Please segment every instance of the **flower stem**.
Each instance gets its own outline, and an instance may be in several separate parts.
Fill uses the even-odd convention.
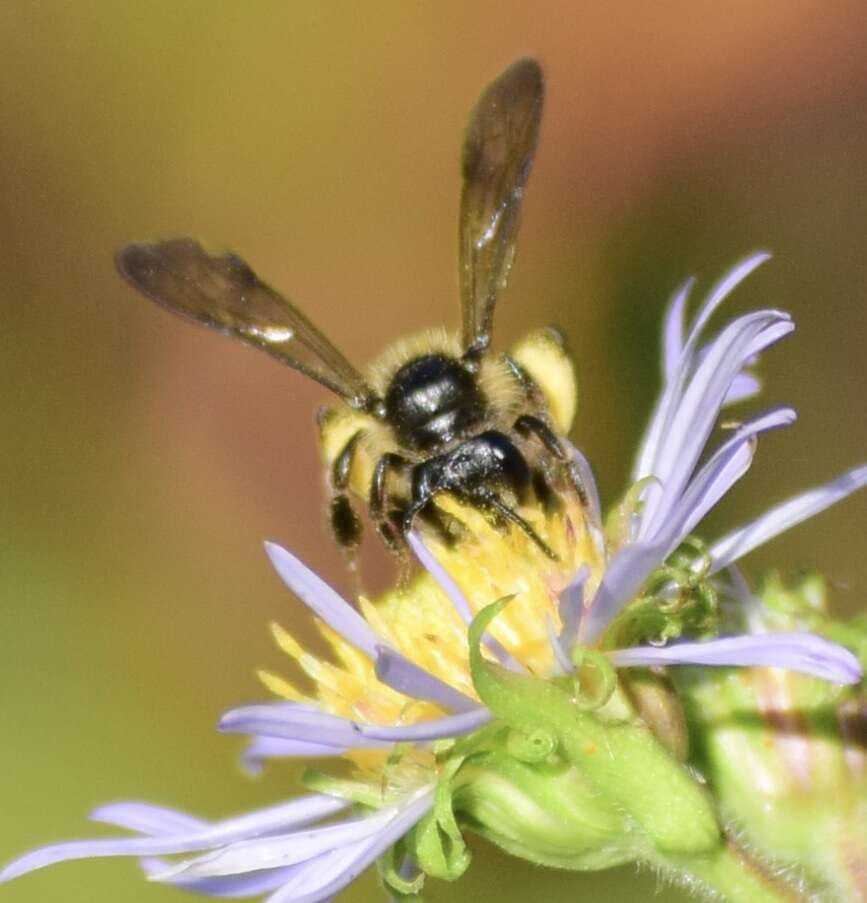
[[[715,853],[707,856],[668,856],[654,864],[677,883],[697,890],[701,888],[717,895],[729,903],[795,903],[806,899],[802,893],[782,876],[754,858],[729,838]]]

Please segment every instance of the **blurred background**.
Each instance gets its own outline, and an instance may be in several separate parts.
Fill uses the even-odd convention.
[[[325,527],[313,415],[326,392],[257,353],[174,319],[133,294],[113,272],[112,254],[129,239],[190,234],[241,252],[269,282],[293,296],[351,358],[362,364],[395,338],[432,324],[458,325],[455,259],[459,145],[468,110],[485,84],[518,55],[537,54],[547,70],[548,98],[541,145],[526,198],[518,262],[496,318],[498,347],[549,321],[565,328],[580,369],[582,401],[574,437],[594,462],[605,500],[617,498],[657,388],[660,317],[672,288],[694,272],[705,288],[744,253],[767,246],[776,256],[737,292],[729,311],[767,303],[791,310],[800,330],[763,360],[767,402],[792,401],[802,416],[794,429],[764,439],[753,472],[709,522],[708,538],[786,496],[867,458],[864,361],[867,311],[867,8],[862,2],[537,2],[327,4],[174,2],[13,2],[0,3],[0,530],[0,703],[0,860],[42,843],[100,833],[84,820],[93,805],[116,799],[143,798],[218,818],[293,794],[296,771],[276,766],[256,781],[238,773],[239,743],[212,730],[223,708],[264,697],[253,670],[283,666],[266,628],[273,618],[308,636],[306,616],[269,570],[261,540],[280,539],[346,592],[352,585]],[[536,870],[477,844],[474,866],[457,886],[430,885],[432,900],[683,899],[630,869],[590,877]],[[858,611],[867,590],[867,503],[860,496],[752,555],[747,571],[816,565],[833,581],[838,611]],[[141,881],[132,861],[60,865],[2,889],[8,903],[130,901],[173,903],[185,895]],[[371,542],[364,558],[366,583],[383,586],[389,565]],[[341,900],[378,899],[370,874]]]

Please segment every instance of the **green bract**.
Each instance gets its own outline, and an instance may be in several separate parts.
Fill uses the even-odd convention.
[[[629,862],[649,865],[675,881],[722,892],[744,901],[786,899],[786,888],[750,869],[748,860],[723,834],[713,798],[681,761],[683,740],[670,689],[648,672],[639,672],[626,689],[602,653],[578,649],[574,674],[544,679],[510,671],[485,659],[480,644],[486,628],[508,602],[507,598],[488,607],[476,617],[469,631],[471,669],[476,692],[497,719],[473,735],[439,748],[441,767],[435,805],[401,846],[427,875],[451,881],[461,875],[471,860],[463,839],[464,830],[480,834],[508,852],[537,864],[575,870],[594,870]],[[380,870],[385,882],[400,899],[413,899],[420,886],[402,879],[389,860]],[[645,709],[659,713],[657,725],[673,725],[678,735],[670,745],[660,741],[633,705],[638,698]]]

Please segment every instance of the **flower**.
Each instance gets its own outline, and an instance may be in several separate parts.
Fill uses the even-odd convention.
[[[304,782],[313,793],[268,809],[213,824],[145,803],[102,806],[92,818],[137,833],[137,837],[58,844],[26,854],[0,873],[2,881],[62,860],[121,855],[138,857],[148,877],[209,896],[267,896],[267,903],[328,901],[376,860],[386,887],[402,898],[417,893],[424,875],[453,880],[470,862],[463,834],[469,829],[534,862],[581,870],[637,860],[702,888],[732,894],[763,878],[749,876],[706,791],[682,762],[683,721],[678,701],[662,681],[618,674],[618,670],[677,665],[785,668],[838,684],[857,684],[863,676],[859,659],[840,644],[804,629],[719,636],[732,595],[717,575],[759,545],[867,483],[867,465],[784,503],[707,546],[692,534],[707,513],[749,469],[760,434],[794,422],[792,408],[774,408],[739,425],[702,464],[702,456],[722,407],[756,394],[759,384],[751,369],[759,355],[794,329],[788,314],[764,309],[737,318],[703,345],[706,324],[727,295],[768,256],[758,253],[739,264],[714,287],[687,331],[683,320],[692,280],[672,300],[664,330],[663,389],[637,456],[630,487],[604,523],[592,472],[577,448],[572,458],[587,497],[570,494],[550,510],[530,505],[520,512],[558,557],[554,561],[518,531],[504,532],[476,511],[444,498],[442,506],[466,525],[466,538],[452,548],[435,535],[411,534],[408,543],[424,570],[406,587],[352,606],[288,551],[271,542],[265,548],[280,578],[316,615],[334,661],[317,658],[275,624],[274,637],[304,676],[294,682],[266,671],[260,676],[280,700],[231,709],[220,720],[220,731],[249,736],[245,760],[251,770],[280,757],[341,758],[354,767],[351,778],[310,773]]]

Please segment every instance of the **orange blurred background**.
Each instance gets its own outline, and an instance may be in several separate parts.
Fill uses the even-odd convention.
[[[763,360],[764,403],[791,401],[802,415],[796,428],[764,439],[753,472],[710,522],[709,538],[783,497],[867,458],[864,355],[867,324],[867,7],[862,2],[478,3],[209,3],[11,2],[0,5],[0,378],[0,494],[0,686],[6,736],[0,748],[0,860],[47,841],[99,834],[84,818],[98,802],[139,797],[217,818],[292,795],[297,771],[279,765],[254,782],[237,771],[238,742],[213,733],[222,709],[264,696],[253,670],[283,666],[266,627],[275,618],[305,636],[305,614],[272,574],[260,546],[264,538],[280,539],[346,592],[352,584],[325,528],[313,416],[325,391],[255,352],[172,318],[134,295],[114,274],[112,253],[129,239],[189,234],[235,249],[302,306],[352,359],[362,364],[395,338],[428,325],[458,324],[455,260],[459,145],[468,110],[485,84],[518,55],[538,54],[548,74],[548,97],[542,141],[526,198],[518,263],[498,312],[495,342],[502,348],[532,327],[555,321],[566,330],[580,370],[582,402],[574,438],[594,461],[605,500],[617,498],[658,385],[658,331],[667,295],[694,271],[706,286],[744,253],[767,246],[777,255],[736,294],[729,311],[765,304],[791,310],[800,331]],[[633,900],[655,893],[656,879],[626,870],[588,876],[539,871],[477,844],[471,872],[454,887],[430,884],[432,900]],[[840,611],[857,611],[867,588],[867,505],[858,497],[751,556],[747,571],[815,565],[830,575]],[[143,883],[133,862],[65,864],[2,889],[8,903],[182,900],[182,892]],[[364,557],[367,583],[382,586],[390,565],[371,542]],[[368,875],[344,899],[378,899],[374,879]],[[683,899],[667,888],[656,899]]]

